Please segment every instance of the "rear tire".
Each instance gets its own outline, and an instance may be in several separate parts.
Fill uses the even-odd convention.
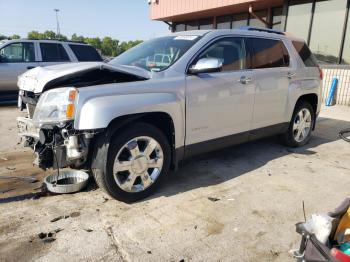
[[[313,108],[309,102],[305,101],[301,101],[297,103],[297,104],[294,110],[292,118],[287,131],[283,136],[284,141],[287,146],[294,147],[298,147],[302,146],[306,144],[310,141],[311,137],[312,130],[314,126],[315,122],[315,113]]]
[[[152,125],[145,123],[137,123],[129,125],[118,131],[117,135],[112,137],[109,145],[107,158],[105,172],[99,169],[92,169],[96,182],[100,188],[116,199],[125,202],[133,202],[144,198],[156,191],[162,181],[169,171],[171,158],[171,149],[168,141],[165,135],[159,129]]]

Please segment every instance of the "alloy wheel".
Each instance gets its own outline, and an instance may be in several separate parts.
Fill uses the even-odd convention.
[[[163,151],[159,143],[153,138],[146,136],[140,136],[132,139],[122,146],[116,156],[113,167],[113,172],[114,178],[118,186],[124,191],[133,193],[143,191],[151,186],[156,181],[160,174],[162,169],[164,160]]]
[[[299,143],[305,140],[308,136],[311,130],[312,118],[312,116],[310,112],[307,108],[302,108],[295,117],[293,125],[293,134],[295,141],[299,142]]]

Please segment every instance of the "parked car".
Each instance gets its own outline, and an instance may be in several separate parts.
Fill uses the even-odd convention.
[[[129,202],[143,198],[155,191],[170,169],[174,169],[186,159],[199,154],[270,135],[281,134],[287,145],[294,147],[305,145],[309,141],[321,103],[322,74],[313,55],[303,40],[286,35],[278,31],[248,27],[243,30],[221,30],[181,32],[147,41],[123,53],[109,63],[86,63],[35,68],[22,75],[18,83],[22,92],[21,99],[28,107],[35,108],[27,118],[18,118],[19,134],[24,137],[27,145],[33,147],[36,155],[35,163],[44,168],[70,167],[91,169],[97,184],[114,198]],[[144,62],[160,53],[170,56],[169,63],[149,66]]]
[[[33,40],[19,39],[17,40],[4,41],[0,43],[0,100],[17,99],[18,96],[17,77],[21,74],[30,69],[40,66],[46,66],[65,63],[88,61],[102,61],[100,54],[91,46],[83,43],[73,42],[66,42],[55,40]]]

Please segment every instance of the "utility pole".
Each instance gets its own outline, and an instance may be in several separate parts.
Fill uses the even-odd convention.
[[[60,39],[60,29],[58,17],[58,13],[60,10],[58,9],[54,9],[54,10],[56,14],[56,29],[57,33],[56,31],[58,39]]]

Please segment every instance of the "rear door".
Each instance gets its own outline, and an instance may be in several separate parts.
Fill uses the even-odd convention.
[[[254,110],[252,124],[252,133],[254,134],[255,129],[270,127],[273,129],[274,127],[279,128],[279,124],[286,122],[285,118],[287,110],[288,90],[291,78],[295,75],[295,70],[290,65],[290,61],[288,52],[282,40],[261,38],[248,38],[253,77],[256,84]]]
[[[251,77],[251,73],[248,69],[245,42],[243,38],[239,37],[226,37],[215,41],[202,51],[193,61],[192,65],[202,58],[217,58],[222,61],[223,67],[221,72],[207,73],[186,76],[186,146],[193,144],[197,144],[190,153],[186,148],[186,155],[190,155],[209,151],[230,145],[235,143],[238,138],[241,141],[247,138],[247,132],[250,128],[252,116],[255,89],[254,82],[250,81]],[[209,142],[205,146],[201,142]],[[236,137],[230,136],[234,134],[238,135]]]
[[[17,84],[18,76],[28,70],[37,66],[38,66],[38,62],[36,62],[35,50],[33,42],[16,42],[3,46],[0,50],[0,91],[4,91],[17,92],[18,89]]]
[[[69,63],[70,59],[65,49],[61,43],[56,43],[40,42],[39,45],[39,50],[40,48],[42,62],[40,62],[41,67],[42,66],[46,66],[65,63]]]

